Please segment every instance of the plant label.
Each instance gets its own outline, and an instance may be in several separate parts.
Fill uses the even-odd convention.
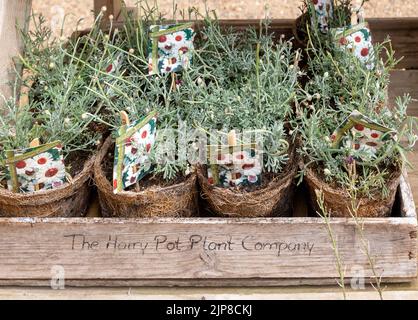
[[[210,184],[223,187],[247,186],[252,185],[261,185],[262,163],[260,160],[260,154],[256,144],[241,144],[243,145],[229,146],[208,146],[208,158],[209,162],[208,169],[208,180]]]
[[[338,148],[343,140],[344,140],[346,147],[353,150],[354,156],[361,159],[369,158],[375,155],[384,142],[393,138],[393,136],[396,132],[388,128],[377,123],[363,115],[359,111],[355,110],[350,115],[333,133],[331,136],[332,145],[334,148]]]
[[[6,151],[7,157],[6,163],[9,170],[8,189],[12,191],[26,193],[44,190],[54,189],[60,187],[67,182],[67,175],[64,163],[62,151],[62,147],[61,142],[57,141],[51,143],[29,148],[17,150]]]
[[[333,14],[333,1],[331,0],[311,0],[311,4],[312,4],[315,10],[315,14],[312,18],[312,25],[315,29],[317,26],[322,33],[327,33],[329,29],[329,19],[332,18]]]
[[[355,56],[365,65],[367,69],[371,70],[375,68],[374,59],[374,52],[370,30],[367,23],[361,23],[347,29],[341,28],[335,29],[335,40],[338,46],[350,52]]]
[[[151,149],[155,142],[156,134],[157,113],[153,112],[144,118],[136,121],[130,124],[124,124],[118,131],[118,135],[116,141],[114,158],[113,181],[113,190],[115,194],[122,191],[128,187],[136,183],[148,174],[151,170],[151,163],[149,156]]]
[[[187,69],[191,62],[192,58],[192,53],[194,49],[194,44],[195,32],[193,28],[193,23],[185,23],[187,24],[169,25],[151,26],[150,29],[149,59],[149,74],[164,74],[174,72],[178,72],[184,69]]]

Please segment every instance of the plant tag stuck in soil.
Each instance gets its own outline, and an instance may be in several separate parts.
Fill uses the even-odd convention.
[[[373,157],[386,140],[392,139],[396,132],[371,120],[355,109],[346,120],[335,130],[331,136],[331,139],[333,148],[339,148],[342,144],[353,151],[353,156],[362,160],[368,160]]]
[[[315,15],[313,16],[312,17],[311,21],[312,25],[315,29],[317,26],[322,33],[327,33],[329,29],[329,21],[331,17],[332,19],[333,13],[333,1],[331,0],[311,0],[311,2],[314,7],[315,11]]]
[[[374,59],[374,52],[371,33],[369,27],[367,23],[361,23],[354,26],[347,28],[338,28],[334,30],[334,38],[338,46],[352,53],[356,57],[365,65],[368,70],[373,70],[375,66]]]
[[[149,157],[151,149],[154,144],[156,136],[157,113],[153,112],[144,118],[131,123],[126,123],[122,125],[118,131],[118,135],[116,141],[114,158],[113,181],[113,192],[117,193],[136,183],[144,177],[151,171],[152,167]]]
[[[260,160],[260,154],[256,144],[240,144],[242,145],[228,146],[208,146],[208,181],[210,184],[222,187],[231,187],[244,186],[261,185],[262,163]]]
[[[60,141],[54,142],[24,149],[6,151],[7,158],[6,163],[8,167],[8,189],[14,192],[28,193],[37,191],[54,189],[60,187],[67,182],[67,176],[62,151],[62,146]]]
[[[150,27],[150,41],[148,50],[149,52],[149,74],[163,74],[182,71],[183,69],[187,69],[191,62],[194,48],[194,44],[195,32],[193,28],[193,23],[185,23],[187,24],[169,25],[155,25]]]

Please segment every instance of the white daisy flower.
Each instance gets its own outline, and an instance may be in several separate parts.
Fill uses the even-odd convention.
[[[37,155],[32,158],[34,167],[38,167],[39,166],[40,168],[46,166],[48,166],[52,161],[53,163],[53,158],[51,154],[46,152],[38,155]]]
[[[37,179],[38,177],[38,182],[50,186],[59,179],[65,181],[66,177],[66,172],[64,164],[62,161],[52,161],[45,165],[38,171]]]

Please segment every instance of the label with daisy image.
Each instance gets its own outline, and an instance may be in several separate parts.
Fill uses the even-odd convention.
[[[149,74],[165,74],[173,72],[178,72],[188,68],[191,62],[194,45],[195,32],[193,28],[193,23],[185,23],[187,24],[167,25],[154,25],[150,27],[150,41],[148,50],[149,52]]]
[[[312,17],[312,23],[313,27],[318,27],[321,32],[324,33],[328,32],[329,26],[329,19],[332,18],[333,14],[333,1],[331,0],[311,0],[312,5],[314,6],[315,12],[315,16]]]
[[[152,170],[152,165],[149,156],[151,149],[155,142],[156,134],[157,113],[153,112],[144,118],[127,125],[123,125],[119,130],[116,140],[114,159],[113,180],[113,192],[116,194],[135,184],[148,174]]]
[[[8,170],[8,189],[14,192],[28,193],[37,191],[54,189],[60,187],[67,182],[67,176],[62,151],[62,146],[60,141],[50,143],[31,148],[6,151],[7,158],[6,163]]]
[[[207,172],[209,184],[224,187],[231,187],[257,185],[261,185],[262,163],[260,159],[260,154],[256,144],[241,144],[243,145],[229,146],[208,146],[208,159],[209,163]]]
[[[353,53],[366,67],[367,69],[371,70],[375,68],[374,59],[374,52],[371,33],[369,27],[367,23],[361,23],[347,29],[341,28],[335,29],[335,40],[338,46]]]
[[[331,136],[332,147],[337,148],[342,144],[346,147],[353,150],[353,154],[358,158],[364,160],[368,160],[374,156],[382,145],[396,134],[395,131],[383,126],[368,118],[355,109],[333,133]]]

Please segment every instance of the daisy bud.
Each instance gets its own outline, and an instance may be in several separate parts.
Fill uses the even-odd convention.
[[[327,136],[325,136],[324,140],[328,143],[332,142],[331,141],[331,139]]]
[[[48,86],[44,86],[44,90],[47,91],[49,89]]]
[[[56,68],[55,67],[55,63],[53,62],[52,62],[49,64],[49,68],[52,69]]]
[[[51,114],[49,110],[45,110],[44,112],[47,116],[51,116]]]
[[[318,93],[317,94],[316,92],[315,97],[318,101],[321,97],[322,96]]]
[[[14,137],[16,137],[16,130],[14,128],[10,128],[8,132],[9,136]]]
[[[100,139],[99,141],[98,139],[95,143],[96,146],[100,145],[101,143]]]
[[[186,171],[185,169],[185,174],[186,176],[190,174],[191,173],[190,166],[187,166]]]
[[[110,16],[109,14],[109,20],[111,20],[111,22],[114,18],[115,17],[111,14]]]
[[[109,40],[109,36],[107,33],[104,37],[104,38],[106,41]]]
[[[289,130],[289,135],[293,135],[294,131],[295,130]]]
[[[65,42],[67,38],[65,36],[61,36],[60,39],[60,41],[64,42],[64,40]]]
[[[312,101],[312,97],[309,93],[307,96],[307,100],[310,101]]]
[[[327,168],[325,170],[324,168],[324,173],[326,176],[330,176],[331,175],[331,171]]]
[[[132,48],[130,48],[129,51],[130,54],[134,54],[135,50]]]
[[[329,76],[329,73],[327,72],[325,72],[323,77],[326,78],[330,77]]]
[[[281,34],[280,38],[283,39],[285,38],[285,34]]]
[[[106,12],[107,11],[107,7],[106,6],[102,6],[101,11],[102,12]]]
[[[115,28],[114,33],[116,36],[119,32],[119,29],[117,28]]]
[[[88,113],[83,113],[81,117],[84,121],[85,120],[89,118],[89,117]]]
[[[289,68],[290,69],[294,69],[294,65],[290,65]]]

